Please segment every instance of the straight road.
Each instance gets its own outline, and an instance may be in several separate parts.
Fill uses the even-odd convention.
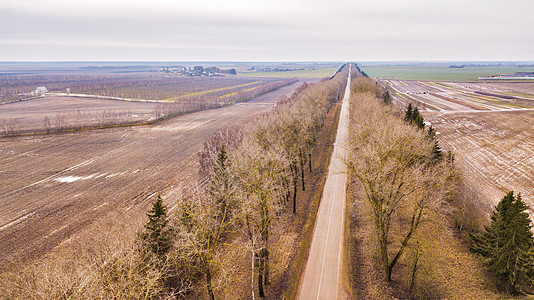
[[[349,134],[349,108],[350,86],[350,68],[346,90],[343,100],[335,143],[321,201],[319,208],[309,255],[303,279],[300,288],[299,299],[305,300],[318,299],[338,299],[344,297],[342,282],[343,244],[343,238],[347,180],[346,167],[344,161],[347,153]]]

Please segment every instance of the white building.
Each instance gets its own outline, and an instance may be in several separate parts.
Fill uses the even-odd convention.
[[[46,93],[49,91],[45,88],[47,87],[37,87],[35,91],[33,92],[36,94],[41,94]]]

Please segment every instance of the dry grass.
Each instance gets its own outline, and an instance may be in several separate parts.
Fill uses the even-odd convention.
[[[60,244],[53,253],[20,271],[5,272],[0,279],[0,298],[5,299],[44,299],[59,298],[80,299],[113,297],[117,298],[140,297],[144,295],[153,295],[158,292],[154,283],[161,278],[156,270],[149,270],[144,274],[137,272],[136,266],[140,258],[134,248],[135,236],[145,213],[138,211],[127,215],[114,212],[107,215],[105,219],[87,229],[87,232]],[[99,230],[100,225],[108,230]]]

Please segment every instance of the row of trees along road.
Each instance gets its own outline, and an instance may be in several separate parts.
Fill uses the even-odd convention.
[[[353,94],[352,99],[354,108],[351,112],[351,157],[348,163],[349,173],[360,182],[367,201],[370,204],[379,247],[380,264],[386,281],[391,281],[393,270],[407,249],[418,228],[425,220],[428,210],[446,199],[454,186],[456,179],[452,156],[443,157],[432,128],[426,131],[422,116],[410,106],[404,120],[395,115],[395,111],[390,105],[389,94],[372,80],[364,76],[354,79],[351,88]],[[402,233],[392,240],[391,231]],[[413,278],[417,269],[417,263],[414,263]]]
[[[199,183],[185,192],[174,214],[168,216],[158,199],[149,215],[150,220],[141,236],[141,248],[164,261],[161,265],[162,278],[160,289],[165,296],[206,295],[211,299],[217,298],[217,294],[229,295],[227,290],[233,270],[227,268],[227,251],[241,252],[249,257],[250,297],[265,297],[265,285],[270,284],[271,240],[278,223],[288,219],[283,216],[297,213],[296,195],[300,189],[305,190],[305,174],[311,171],[312,152],[317,136],[323,125],[328,111],[334,102],[341,98],[344,90],[349,66],[343,66],[338,74],[331,79],[314,84],[303,84],[291,95],[280,100],[273,111],[258,118],[254,127],[244,130],[223,130],[206,143],[200,157]],[[159,212],[161,218],[168,221],[160,221],[160,228],[154,229],[153,222],[155,210]],[[247,266],[233,266],[238,269]]]
[[[390,94],[369,78],[363,76],[355,79],[351,85],[353,106],[351,113],[351,145],[352,155],[348,162],[349,173],[359,181],[367,201],[370,205],[378,244],[379,261],[386,281],[391,282],[394,269],[409,247],[414,248],[411,262],[404,262],[404,265],[412,265],[410,290],[414,287],[414,283],[422,258],[418,241],[412,242],[416,237],[417,230],[423,222],[437,222],[431,216],[433,211],[439,211],[441,206],[458,201],[452,198],[463,197],[457,193],[461,180],[454,166],[454,156],[449,152],[444,155],[435,136],[436,132],[431,126],[427,126],[417,107],[409,104],[403,116],[391,106]],[[506,292],[514,294],[532,293],[534,274],[534,241],[528,207],[519,195],[509,192],[499,203],[491,216],[491,223],[480,233],[474,232],[470,233],[472,243],[471,250],[481,256],[501,288]]]

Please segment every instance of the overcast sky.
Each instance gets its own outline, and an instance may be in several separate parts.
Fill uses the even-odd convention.
[[[330,61],[410,60],[534,60],[534,0],[526,0],[343,0],[96,0],[0,0],[0,61],[132,60],[137,61]]]

